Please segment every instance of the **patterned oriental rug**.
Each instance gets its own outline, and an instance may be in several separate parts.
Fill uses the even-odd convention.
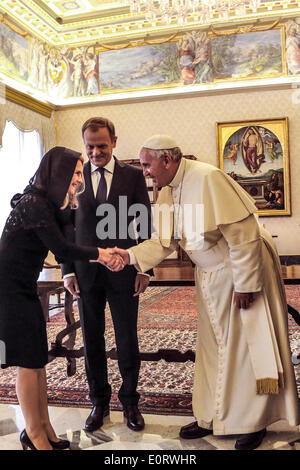
[[[140,307],[138,328],[140,349],[141,353],[155,352],[161,349],[176,349],[183,353],[189,350],[195,351],[197,316],[194,287],[152,287],[140,296]],[[192,415],[191,399],[194,365],[192,361],[173,363],[162,359],[156,362],[152,361],[142,361],[138,390],[141,395],[140,408],[142,412],[156,414]],[[75,407],[92,407],[89,398],[83,358],[76,359],[76,373],[69,378],[67,374],[67,362],[65,358],[56,358],[47,365],[48,389],[49,405]],[[0,403],[17,403],[15,391],[15,367],[0,371]],[[109,378],[113,391],[110,407],[113,411],[122,409],[117,397],[117,393],[121,383],[117,360],[108,359]],[[54,310],[47,328],[48,332],[49,348],[58,333],[66,326],[62,310]],[[291,353],[298,354],[300,350],[300,328],[289,314],[289,334],[291,349]],[[300,286],[286,286],[288,303],[300,312]],[[115,347],[114,333],[109,309],[107,306],[106,325],[106,350],[108,351]],[[82,337],[80,328],[76,333],[75,349],[80,349],[82,345]],[[300,396],[300,363],[295,368],[299,398]],[[74,302],[75,318],[78,319],[77,307]]]

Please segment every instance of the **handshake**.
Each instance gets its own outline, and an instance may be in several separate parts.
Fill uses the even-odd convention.
[[[91,262],[97,262],[102,264],[112,271],[116,272],[122,270],[129,262],[129,254],[126,250],[116,247],[110,248],[104,249],[98,248],[98,260],[91,260]]]
[[[116,247],[114,248],[108,248],[106,249],[98,248],[98,258],[95,260],[90,260],[90,262],[102,264],[112,271],[121,271],[130,261],[129,257],[129,253],[125,250]],[[77,279],[75,275],[71,274],[64,278],[64,287],[70,292],[72,296],[78,299],[80,298],[80,292],[79,285]],[[135,292],[134,296],[138,295],[145,290],[148,284],[147,277],[141,276],[145,280],[141,281],[138,274],[135,285]]]

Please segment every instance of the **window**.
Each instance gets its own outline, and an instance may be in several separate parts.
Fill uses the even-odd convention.
[[[30,178],[34,175],[38,167],[43,154],[42,143],[38,131],[34,130],[28,131],[21,130],[11,121],[6,121],[2,141],[2,148],[0,148],[0,199],[1,203],[0,210],[0,234],[1,234],[6,220],[11,210],[10,201],[13,195],[24,190],[28,183]]]

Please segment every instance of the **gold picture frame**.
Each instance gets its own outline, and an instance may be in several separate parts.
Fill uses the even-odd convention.
[[[258,120],[227,122],[216,123],[219,167],[236,181],[253,197],[260,216],[291,216],[290,192],[289,151],[288,126],[288,117],[281,118]]]

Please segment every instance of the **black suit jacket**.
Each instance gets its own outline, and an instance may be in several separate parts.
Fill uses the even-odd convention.
[[[116,234],[105,239],[98,239],[96,231],[97,226],[103,217],[96,216],[97,205],[93,191],[91,179],[91,167],[90,162],[85,163],[83,172],[85,181],[85,192],[78,196],[79,208],[72,212],[74,218],[75,232],[66,234],[68,239],[73,238],[73,241],[80,245],[105,248],[117,246],[121,248],[126,249],[150,237],[151,235],[151,207],[147,189],[145,179],[141,170],[135,167],[121,162],[114,157],[115,159],[115,166],[111,186],[106,203],[111,205],[111,216],[114,217],[115,229]],[[106,280],[117,289],[122,289],[132,288],[137,272],[133,266],[126,266],[121,272],[113,272],[98,263],[91,263],[84,261],[77,261],[72,264],[68,263],[62,263],[62,274],[64,275],[72,272],[76,272],[80,288],[88,289],[93,283],[96,275],[97,269],[102,269],[103,273],[103,279]],[[141,238],[136,241],[129,236],[128,230],[124,231],[134,219],[133,215],[128,216],[128,208],[134,204],[143,204],[147,209],[148,218],[147,221],[147,232],[145,237]],[[127,196],[127,211],[124,210],[124,196]],[[121,238],[119,233],[120,226],[120,219],[123,219]],[[120,206],[120,196],[123,196],[123,201]],[[108,216],[104,213],[104,218]],[[114,228],[113,224],[110,228]]]

